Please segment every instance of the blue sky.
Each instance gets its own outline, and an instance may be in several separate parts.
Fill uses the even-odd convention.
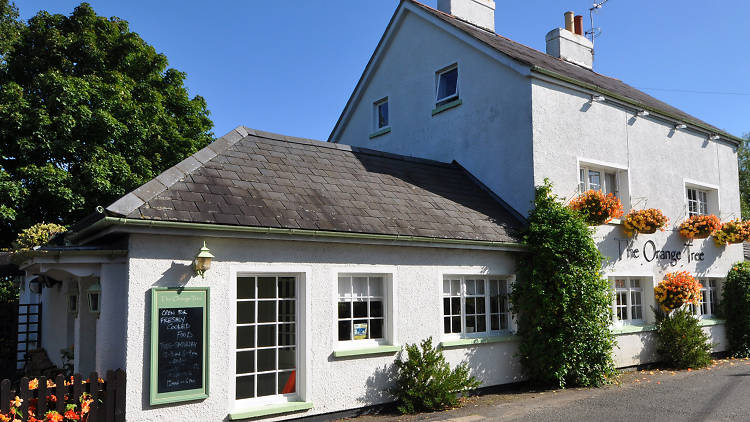
[[[269,131],[323,140],[327,138],[396,7],[399,0],[255,0],[241,1],[219,0],[209,2],[164,0],[89,0],[99,15],[117,16],[130,22],[131,28],[167,57],[171,66],[187,73],[188,90],[206,98],[215,125],[214,132],[218,137],[240,124]],[[694,0],[610,0],[597,16],[597,24],[603,31],[597,42],[595,71],[617,78],[718,127],[738,136],[750,131],[750,32],[747,25],[750,14],[750,2],[737,0],[710,2]],[[549,30],[563,25],[563,12],[568,9],[585,16],[584,27],[588,29],[588,11],[592,0],[497,0],[496,32],[544,52],[544,36]],[[70,14],[79,1],[61,0],[16,0],[22,18],[27,19],[43,9],[53,13]],[[427,0],[426,4],[435,7],[438,0]]]

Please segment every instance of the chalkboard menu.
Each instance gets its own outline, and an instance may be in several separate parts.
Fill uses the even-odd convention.
[[[208,344],[208,288],[152,288],[151,335],[151,360],[150,399],[151,405],[208,398],[208,374],[207,370]]]

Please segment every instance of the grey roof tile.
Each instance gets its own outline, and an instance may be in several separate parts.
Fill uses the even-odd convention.
[[[135,218],[219,224],[336,231],[512,242],[517,242],[522,223],[501,202],[496,200],[480,186],[458,165],[418,159],[370,150],[249,130],[243,127],[242,131],[231,133],[207,153],[199,152],[204,162],[178,179],[173,172],[152,181],[124,197],[108,208],[111,212],[119,207],[124,215]],[[251,134],[238,138],[243,131]],[[167,186],[158,180],[174,183]]]

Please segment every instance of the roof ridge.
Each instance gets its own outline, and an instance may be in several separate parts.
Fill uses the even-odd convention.
[[[121,197],[105,208],[107,211],[118,215],[126,216],[170,187],[186,175],[191,173],[233,145],[241,139],[248,135],[247,129],[243,126],[238,126],[226,134],[210,143],[206,146],[132,191]]]
[[[375,156],[403,161],[419,163],[429,165],[444,167],[451,167],[451,163],[404,155],[350,145],[290,136],[244,127],[250,136],[254,136],[272,140],[305,145],[310,145],[319,147],[360,153]]]

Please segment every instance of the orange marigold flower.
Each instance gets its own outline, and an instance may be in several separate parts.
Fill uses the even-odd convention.
[[[45,421],[52,422],[62,422],[64,418],[63,419],[63,415],[62,415],[56,411],[52,410],[54,411],[48,411],[45,415]]]

